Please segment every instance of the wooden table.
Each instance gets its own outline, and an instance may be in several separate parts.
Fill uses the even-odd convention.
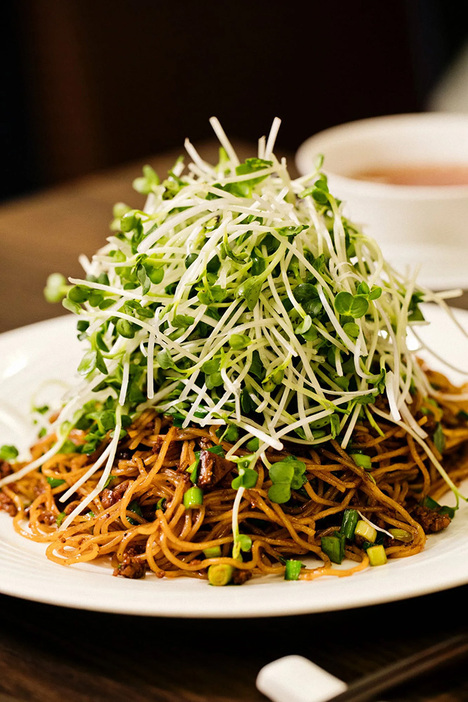
[[[255,676],[263,665],[284,654],[302,654],[348,682],[451,634],[468,631],[468,585],[442,593],[374,607],[315,615],[251,620],[175,620],[114,615],[64,609],[0,596],[0,702],[111,701],[217,702],[258,701],[265,699],[255,688]],[[0,207],[0,332],[62,313],[62,308],[44,303],[41,293],[47,274],[57,270],[71,275],[78,273],[77,255],[82,252],[92,254],[104,240],[114,201],[122,200],[137,206],[142,200],[129,186],[143,164],[135,164],[107,173],[102,173]],[[468,680],[463,663],[437,678],[433,676],[385,696],[386,700],[422,700],[444,702],[468,699]],[[149,160],[163,174],[178,154],[173,152]],[[202,153],[214,159],[215,147],[209,142]],[[251,149],[240,143],[240,155],[251,155]],[[461,302],[468,308],[466,297]]]

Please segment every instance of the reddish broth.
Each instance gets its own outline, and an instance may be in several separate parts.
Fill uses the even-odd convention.
[[[468,165],[460,164],[421,164],[419,165],[410,165],[394,166],[363,170],[353,173],[348,176],[354,179],[398,185],[421,186],[437,186],[468,185]]]

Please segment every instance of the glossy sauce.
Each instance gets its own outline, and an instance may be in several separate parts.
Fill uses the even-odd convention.
[[[468,185],[468,165],[460,164],[449,164],[445,165],[435,164],[422,164],[420,165],[414,165],[391,167],[384,167],[359,171],[353,173],[348,176],[355,179],[397,185],[422,186],[441,186]]]

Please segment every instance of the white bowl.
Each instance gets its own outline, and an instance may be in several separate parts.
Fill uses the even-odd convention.
[[[318,154],[324,154],[324,172],[328,175],[330,191],[344,202],[344,213],[378,241],[385,255],[397,268],[421,266],[419,282],[434,288],[460,287],[468,288],[468,185],[395,185],[352,178],[355,174],[380,168],[414,166],[468,166],[468,115],[456,115],[443,113],[427,113],[378,117],[345,124],[320,132],[306,141],[299,149],[296,156],[297,168],[302,175],[312,172]]]

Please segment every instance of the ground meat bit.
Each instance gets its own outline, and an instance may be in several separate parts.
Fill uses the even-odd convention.
[[[242,570],[236,569],[234,572],[232,579],[232,583],[236,585],[240,585],[252,578],[252,573],[249,571]]]
[[[52,512],[48,510],[43,511],[38,517],[38,521],[48,526],[50,526],[54,524],[56,524],[56,515]]]
[[[113,491],[109,489],[105,488],[102,492],[101,497],[101,502],[104,509],[108,509],[110,507],[114,504]]]
[[[169,446],[167,451],[165,455],[165,464],[178,465],[180,456],[180,446],[178,442],[172,441]],[[152,452],[158,455],[166,437],[165,435],[159,435],[151,448]],[[150,450],[147,447],[146,450]]]
[[[38,496],[45,492],[46,488],[46,484],[42,481],[38,481],[33,487],[33,491],[36,496]]]
[[[235,467],[235,463],[224,458],[220,456],[215,457],[215,479],[214,484],[219,482],[232,471]]]
[[[117,460],[123,460],[128,461],[132,459],[133,455],[133,451],[132,451],[128,448],[122,448],[118,450],[116,457]]]
[[[359,547],[360,547],[364,546],[362,545],[368,540],[362,536],[358,534],[354,534],[354,540],[355,544]]]
[[[161,447],[165,437],[161,436],[163,435],[158,435],[152,447],[152,452],[154,453],[158,453]]]
[[[112,506],[115,502],[112,490],[106,488],[102,491],[101,498],[101,502],[104,509],[107,509]]]
[[[11,517],[15,516],[17,512],[16,506],[12,499],[2,492],[0,492],[0,510],[6,511]]]
[[[206,487],[212,485],[214,477],[215,454],[211,453],[206,450],[201,450],[200,455],[199,474],[197,483],[199,487]]]
[[[450,517],[446,514],[441,514],[435,510],[419,505],[412,510],[411,515],[422,527],[426,534],[438,532],[448,527],[451,522]]]
[[[13,472],[13,470],[10,464],[6,461],[0,460],[0,479],[2,479]]]
[[[72,511],[80,504],[80,500],[75,500],[71,502],[65,507],[64,506],[63,512],[67,515],[71,514]]]
[[[221,481],[234,467],[234,463],[219,455],[202,448],[200,452],[200,460],[199,475],[197,483],[199,487],[212,487]],[[204,447],[207,443],[206,440],[200,440],[200,445]]]
[[[148,451],[150,450],[157,455],[159,455],[161,448],[164,443],[166,439],[166,435],[159,434],[156,438],[151,447],[148,447]],[[182,444],[176,440],[172,436],[172,441],[170,441],[167,448],[166,455],[171,451],[177,450],[178,455],[180,455],[180,451]]]
[[[141,550],[141,549],[130,547],[125,551],[123,559],[119,566],[114,570],[113,575],[133,579],[138,579],[144,577],[146,570],[146,565],[135,557]]]
[[[169,447],[167,452],[166,452],[164,461],[165,465],[169,466],[170,465],[174,467],[179,467],[180,459],[180,448],[175,441]]]
[[[106,488],[102,491],[101,502],[104,509],[108,509],[117,502],[121,500],[123,496],[131,481],[127,480],[118,485],[112,490]]]

